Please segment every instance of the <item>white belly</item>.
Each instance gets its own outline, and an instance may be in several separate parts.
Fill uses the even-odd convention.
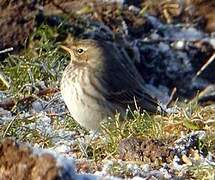
[[[61,90],[62,95],[65,102],[70,112],[72,117],[82,126],[88,129],[96,130],[99,126],[101,121],[105,120],[110,114],[111,116],[111,112],[100,103],[101,104],[94,99],[90,98],[85,94],[83,92],[79,84],[77,83],[73,83],[71,82],[70,84],[66,84],[62,85]],[[89,87],[87,88],[91,88],[93,87]]]

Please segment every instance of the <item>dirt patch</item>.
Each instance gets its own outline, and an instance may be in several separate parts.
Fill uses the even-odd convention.
[[[138,138],[129,138],[122,140],[119,144],[119,154],[121,159],[129,161],[142,161],[145,163],[149,164],[153,167],[157,168],[162,167],[164,163],[168,165],[171,169],[174,164],[180,166],[184,164],[191,165],[201,161],[204,162],[206,157],[208,156],[208,151],[206,146],[200,143],[204,143],[201,139],[205,133],[200,131],[199,132],[191,133],[177,140],[176,138],[155,140],[157,139],[147,139],[149,140]]]
[[[33,4],[28,4],[21,1],[14,0],[9,2],[5,1],[1,2],[0,5],[0,12],[1,10],[0,19],[0,25],[1,29],[0,34],[0,50],[3,49],[12,47],[14,48],[14,52],[16,52],[23,48],[26,44],[26,42],[30,34],[33,30],[35,24],[36,10]],[[2,58],[0,55],[0,59]]]
[[[40,156],[33,154],[32,150],[30,147],[22,145],[17,144],[16,142],[10,139],[6,139],[1,145],[0,143],[0,179],[3,180],[8,180],[17,179],[22,180],[29,179],[27,180],[44,179],[51,180],[62,179],[61,175],[61,171],[60,167],[58,167],[55,159],[51,154],[45,153]]]
[[[121,159],[133,161],[143,161],[143,162],[151,164],[153,166],[158,166],[164,163],[170,163],[173,159],[174,153],[169,146],[171,145],[166,142],[160,140],[156,140],[150,139],[152,140],[146,140],[135,138],[129,138],[121,141],[119,146],[120,156]]]

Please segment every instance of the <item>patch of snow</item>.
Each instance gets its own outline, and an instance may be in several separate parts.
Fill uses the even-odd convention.
[[[31,109],[32,113],[39,112],[43,111],[45,106],[47,103],[45,101],[39,100],[37,100],[33,102],[32,105],[32,111]]]
[[[62,144],[58,145],[54,148],[51,148],[54,150],[59,153],[67,153],[71,151],[71,149],[68,145],[62,143]]]
[[[170,48],[168,44],[166,43],[161,42],[158,44],[158,48],[162,51],[160,52],[166,52],[170,50]]]
[[[140,10],[141,9],[133,5],[130,5],[128,8],[129,10],[135,12],[135,13],[139,13]]]
[[[145,164],[141,165],[141,168],[144,173],[148,173],[151,169],[150,165],[148,164]]]
[[[165,179],[171,179],[173,177],[169,174],[168,170],[162,167],[162,168],[159,169],[160,173],[161,171]]]
[[[7,97],[5,93],[1,91],[0,92],[0,100],[6,99]]]
[[[192,27],[187,27],[189,28],[185,27],[181,28],[172,27],[171,25],[172,29],[170,28],[168,33],[168,31],[164,32],[167,33],[166,36],[167,37],[168,37],[174,40],[178,40],[181,41],[179,40],[189,41],[202,40],[205,36],[202,32]]]
[[[119,3],[123,5],[124,1],[125,0],[101,0],[104,2],[115,2]]]
[[[0,124],[5,124],[9,122],[13,119],[11,112],[6,110],[2,108],[0,108]]]
[[[175,42],[171,45],[175,48],[175,49],[180,50],[184,49],[185,45],[185,41],[183,40],[179,40]]]
[[[144,180],[146,179],[138,176],[136,176],[131,179],[133,180]]]
[[[153,16],[151,16],[147,14],[144,15],[144,16],[147,20],[147,21],[151,23],[149,24],[151,24],[153,28],[158,29],[164,27],[164,24],[157,18]]]
[[[209,40],[209,42],[213,47],[215,50],[215,38],[209,38],[208,42]]]
[[[45,113],[40,113],[37,118],[39,118],[35,121],[37,122],[30,123],[26,125],[25,126],[31,129],[36,129],[44,136],[51,136],[53,132],[53,129],[51,125],[51,120],[47,115],[46,117]]]
[[[142,173],[142,169],[138,166],[140,165],[134,164],[128,164],[127,166],[127,170],[133,174],[133,176],[140,175]]]
[[[155,32],[151,34],[150,37],[151,40],[156,40],[160,39],[160,35],[156,32]],[[144,40],[149,41],[149,39],[147,38]]]

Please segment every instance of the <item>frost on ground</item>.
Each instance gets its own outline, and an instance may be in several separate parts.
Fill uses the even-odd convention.
[[[85,179],[83,180],[106,179],[122,179],[113,176],[117,174],[120,177],[131,177],[128,179],[146,179],[150,178],[159,179],[173,179],[177,177],[185,178],[186,176],[187,170],[190,166],[198,164],[202,166],[215,166],[214,157],[209,153],[202,152],[194,149],[197,145],[193,145],[199,142],[204,135],[204,131],[199,131],[185,136],[175,142],[175,147],[171,147],[174,153],[174,157],[171,163],[163,163],[162,167],[156,170],[151,167],[147,164],[141,164],[123,161],[121,160],[104,160],[100,170],[95,170],[94,172],[90,172],[87,166],[93,166],[86,160],[80,160],[76,159],[71,156],[65,156],[65,154],[61,152],[60,153],[52,150],[46,150],[39,148],[33,148],[28,145],[18,143],[11,139],[4,140],[0,145],[0,179],[5,180],[12,177],[16,179],[27,179],[31,180],[38,179],[52,179],[73,180],[75,179],[80,180]],[[192,148],[194,152],[191,152]]]
[[[50,151],[39,149],[33,148],[33,149],[28,146],[19,144],[14,141],[10,139],[5,139],[0,146],[0,155],[1,153],[0,160],[1,163],[0,168],[0,179],[3,180],[17,179],[22,180],[27,179],[31,180],[40,179],[48,179],[52,180],[56,179],[67,180],[92,180],[99,179],[99,176],[83,174],[79,175],[75,172],[74,165],[74,160],[71,158],[66,158],[61,155],[55,153]]]
[[[49,143],[49,146],[45,148],[45,144],[40,139],[37,143],[27,146],[12,140],[4,140],[0,147],[0,172],[2,179],[6,179],[12,175],[20,180],[23,177],[30,179],[35,179],[41,177],[45,179],[55,179],[56,177],[60,179],[117,179],[125,178],[134,179],[146,179],[150,178],[159,179],[170,179],[178,177],[185,178],[189,177],[187,172],[191,166],[204,166],[215,167],[215,160],[212,154],[204,146],[200,147],[201,141],[205,136],[205,131],[197,131],[186,135],[182,135],[180,139],[174,139],[168,142],[156,140],[147,140],[135,137],[122,140],[119,145],[119,159],[110,159],[106,158],[97,164],[88,158],[88,148],[91,142],[95,141],[103,136],[102,138],[104,142],[108,142],[108,138],[99,133],[92,132],[88,133],[84,131],[66,130],[65,125],[66,118],[63,116],[61,117],[62,108],[56,108],[54,115],[60,114],[60,117],[57,124],[50,114],[52,106],[57,107],[54,102],[46,111],[32,111],[20,114],[22,118],[26,118],[27,123],[16,128],[16,133],[22,134],[24,129],[35,131]],[[11,115],[8,116],[9,122],[17,118]],[[61,98],[55,102],[60,104]],[[9,115],[6,112],[4,116]],[[76,151],[78,146],[79,152]],[[36,104],[36,101],[31,104]],[[80,150],[82,155],[80,157]]]
[[[214,156],[215,152],[214,141],[215,114],[214,109],[214,63],[215,35],[208,30],[214,31],[214,11],[208,11],[214,8],[214,1],[195,1],[191,8],[181,6],[178,0],[175,5],[170,3],[169,8],[178,7],[181,12],[172,15],[165,3],[140,4],[140,1],[118,0],[120,6],[105,1],[82,1],[56,0],[55,2],[29,1],[27,6],[22,0],[18,3],[8,3],[8,8],[1,9],[4,18],[0,19],[1,30],[0,35],[0,50],[8,47],[14,47],[15,53],[19,52],[20,44],[25,47],[24,42],[34,29],[37,29],[23,54],[16,54],[5,58],[5,53],[0,52],[0,59],[3,58],[0,75],[0,89],[6,91],[0,91],[0,138],[11,137],[17,140],[18,144],[10,140],[1,141],[0,150],[0,179],[11,177],[17,175],[17,179],[34,179],[40,177],[44,179],[52,178],[67,179],[119,179],[123,178],[132,179],[173,179],[177,177],[184,179],[201,177],[207,174],[208,179],[214,179]],[[116,120],[104,130],[105,134],[85,131],[70,117],[58,89],[63,70],[68,61],[68,57],[60,52],[56,46],[58,41],[64,33],[81,38],[91,38],[107,40],[111,43],[115,43],[120,53],[125,53],[133,61],[146,82],[145,87],[165,105],[175,101],[174,97],[191,100],[200,91],[206,88],[204,93],[200,93],[199,100],[194,100],[177,111],[169,108],[170,115],[162,117],[160,115],[153,117],[137,115],[133,122],[127,121],[121,127]],[[202,27],[202,20],[197,14],[202,14],[206,19],[206,26]],[[205,69],[200,70],[211,57],[211,62]],[[8,32],[8,25],[14,19],[13,27]],[[197,102],[209,107],[197,107]],[[156,14],[145,13],[147,8]],[[197,17],[193,18],[189,11],[193,11]],[[30,143],[28,146],[22,145],[21,142]],[[209,9],[204,16],[203,12],[204,9]],[[175,19],[174,23],[165,23]],[[204,33],[204,28],[209,31]],[[53,10],[54,15],[49,12]],[[10,87],[9,91],[4,89]]]

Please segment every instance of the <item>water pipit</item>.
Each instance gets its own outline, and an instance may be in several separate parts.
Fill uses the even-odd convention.
[[[144,86],[144,80],[128,56],[120,52],[115,43],[87,39],[84,40],[76,40],[67,44],[67,46],[61,46],[62,48],[70,53],[71,58],[70,62],[64,71],[61,83],[61,90],[63,98],[73,118],[84,127],[88,129],[95,130],[99,127],[100,122],[114,116],[116,112],[120,113],[121,117],[125,116],[128,107],[132,110],[139,109],[154,113],[163,111],[156,99],[152,98],[149,91]]]

